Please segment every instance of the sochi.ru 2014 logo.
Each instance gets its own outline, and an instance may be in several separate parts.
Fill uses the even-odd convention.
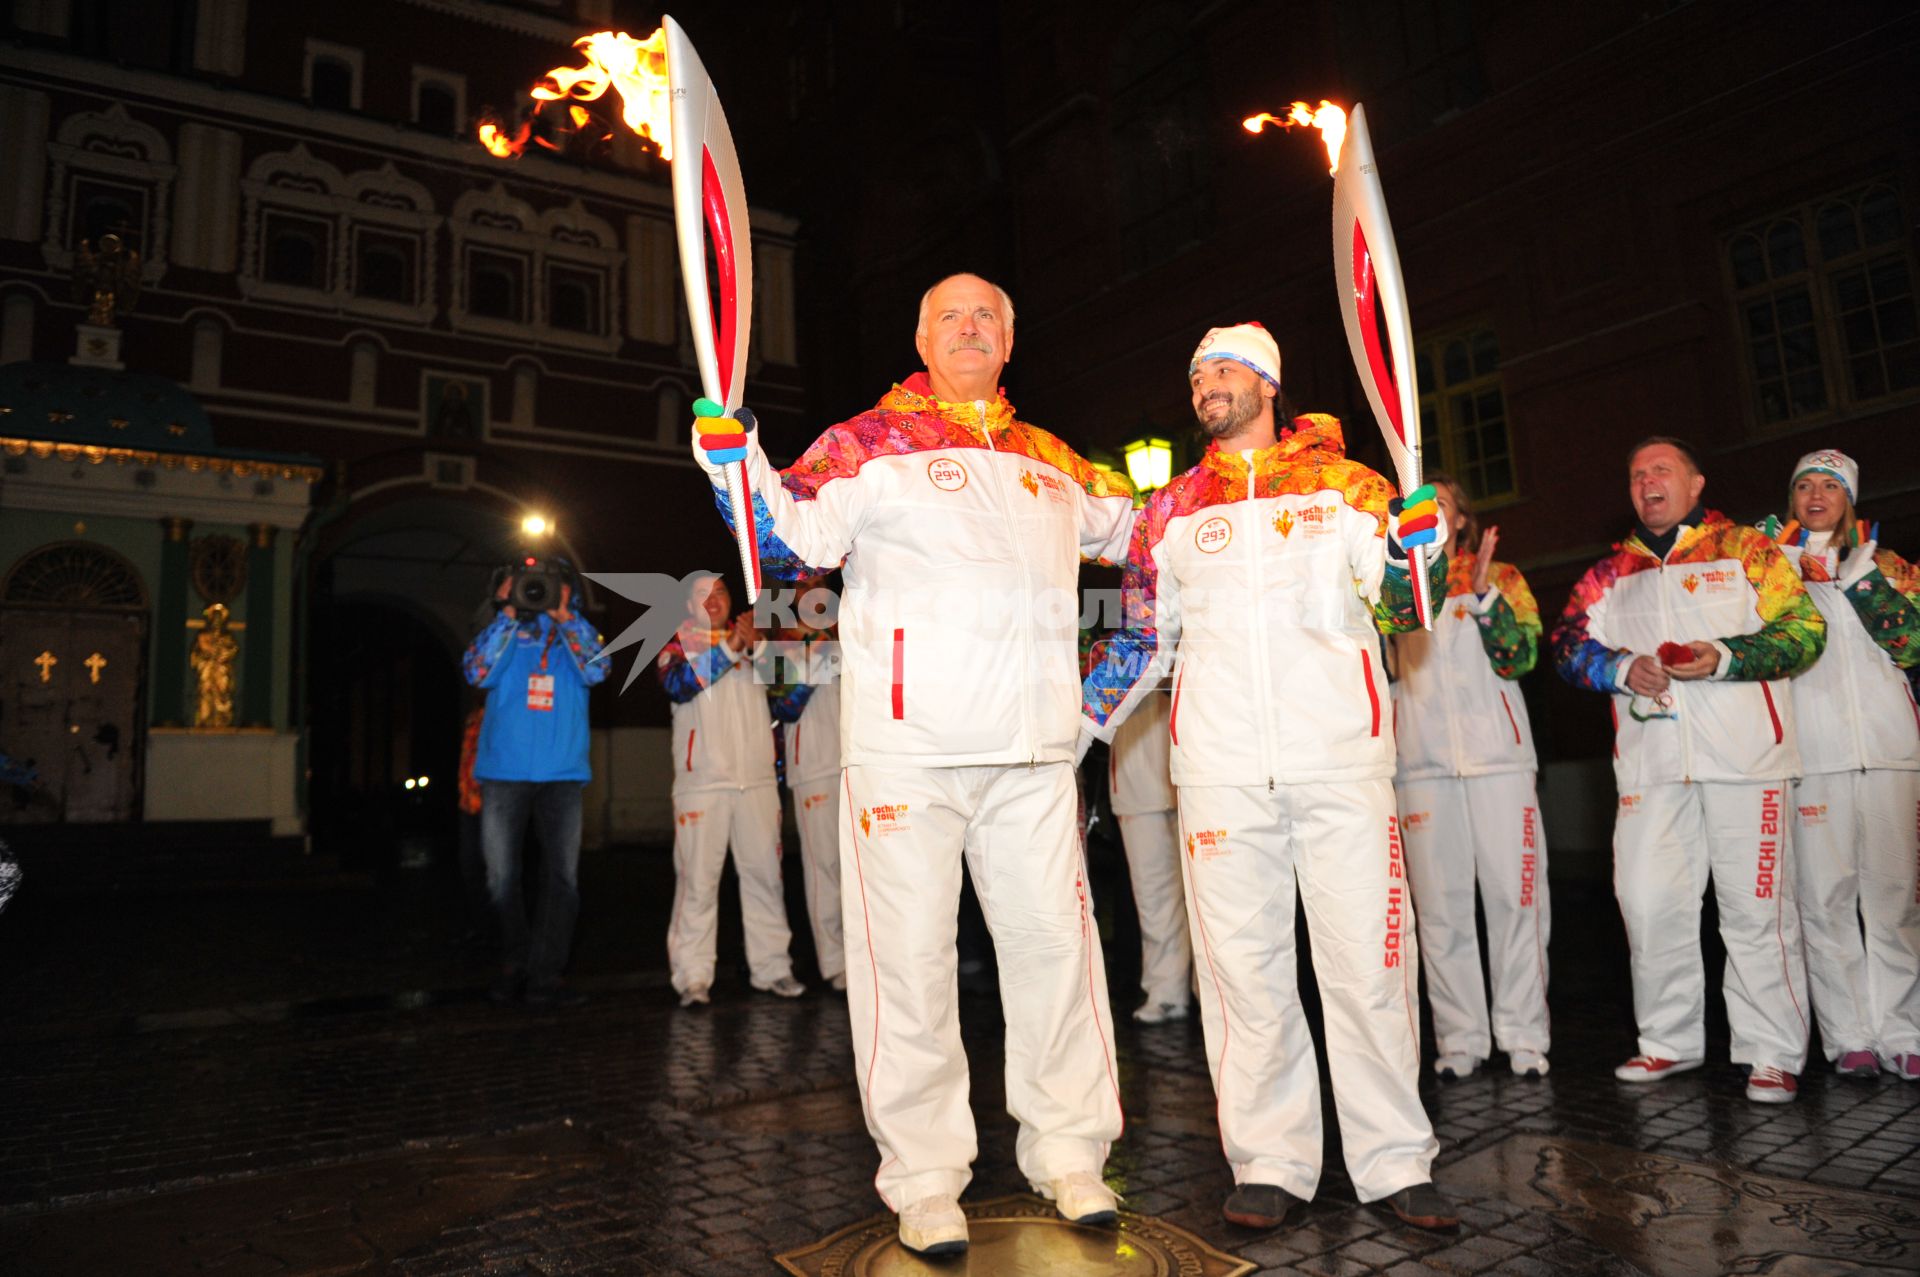
[[[1196,529],[1195,544],[1203,553],[1216,553],[1223,549],[1230,543],[1233,534],[1230,522],[1224,518],[1216,516],[1206,520]]]
[[[881,805],[860,809],[859,822],[863,835],[871,837],[881,837],[906,831],[909,827],[906,821],[910,805],[902,803]]]
[[[1698,576],[1693,574],[1689,574],[1683,579],[1681,583],[1684,589],[1690,594],[1694,593],[1698,588],[1700,582]]]
[[[1285,509],[1281,509],[1273,521],[1274,528],[1285,538],[1289,537],[1295,521],[1291,513]]]
[[[1039,487],[1038,483],[1032,472],[1022,469],[1019,480],[1021,486],[1032,496],[1037,496]]]
[[[957,491],[965,487],[968,480],[967,472],[962,464],[953,458],[945,456],[933,459],[928,465],[928,477],[935,487],[945,491]]]

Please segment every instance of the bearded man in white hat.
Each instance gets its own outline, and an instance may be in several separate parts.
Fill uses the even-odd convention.
[[[1187,904],[1222,1142],[1237,1182],[1222,1210],[1231,1223],[1272,1228],[1317,1190],[1323,1154],[1316,1055],[1298,997],[1294,933],[1296,890],[1308,917],[1346,1163],[1360,1201],[1381,1201],[1414,1226],[1448,1229],[1458,1217],[1429,1181],[1437,1144],[1418,1094],[1419,1049],[1415,929],[1392,788],[1396,757],[1378,636],[1417,626],[1407,548],[1437,540],[1437,506],[1429,486],[1398,502],[1387,479],[1345,456],[1340,422],[1314,413],[1279,424],[1280,358],[1274,339],[1257,323],[1209,330],[1189,364],[1192,405],[1209,445],[1201,462],[1153,494],[1136,520],[1123,582],[1127,618],[1083,688],[1083,739],[1106,739],[1172,668],[1171,775],[1177,787]],[[1433,560],[1429,588],[1444,594],[1445,554]]]

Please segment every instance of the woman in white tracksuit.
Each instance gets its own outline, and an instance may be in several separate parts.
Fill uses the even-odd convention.
[[[1535,664],[1541,628],[1536,602],[1517,568],[1492,561],[1498,530],[1480,531],[1464,492],[1448,475],[1430,475],[1450,535],[1448,593],[1431,633],[1417,631],[1391,636],[1398,755],[1397,790],[1438,1053],[1433,1068],[1442,1077],[1466,1077],[1481,1067],[1496,1040],[1517,1075],[1545,1075],[1550,1042],[1547,1000],[1549,919],[1546,852],[1536,787],[1537,763],[1526,706],[1514,683]],[[1493,1000],[1491,1023],[1481,973],[1474,904],[1476,876],[1486,916]]]
[[[1784,529],[1768,522],[1827,623],[1828,643],[1821,660],[1791,681],[1804,776],[1795,786],[1794,825],[1802,919],[1813,1007],[1826,1055],[1843,1075],[1875,1077],[1881,1064],[1904,1080],[1920,1079],[1920,715],[1904,672],[1920,661],[1920,570],[1876,545],[1875,528],[1856,519],[1858,465],[1844,454],[1826,449],[1798,461],[1790,489],[1792,520]]]
[[[1135,1020],[1149,1024],[1186,1018],[1192,974],[1192,956],[1182,885],[1175,789],[1170,779],[1169,694],[1152,694],[1116,729],[1110,751],[1109,801],[1120,828],[1139,920],[1142,943],[1141,985],[1146,999],[1134,1013]]]

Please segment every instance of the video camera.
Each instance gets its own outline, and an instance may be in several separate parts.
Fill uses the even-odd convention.
[[[564,559],[553,559],[527,555],[515,563],[495,571],[491,589],[497,595],[502,580],[510,582],[506,599],[496,599],[496,607],[511,605],[521,617],[531,617],[560,606],[564,586],[572,586],[577,595],[578,589],[571,567]]]

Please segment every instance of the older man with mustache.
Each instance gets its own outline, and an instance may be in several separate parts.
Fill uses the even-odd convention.
[[[1070,605],[1082,556],[1119,560],[1133,519],[1131,491],[1048,433],[1017,419],[997,382],[1012,348],[1014,309],[1004,290],[964,273],[941,280],[923,297],[914,341],[927,369],[890,389],[872,410],[827,430],[791,468],[776,473],[757,444],[750,414],[703,421],[695,455],[713,478],[743,456],[752,477],[756,531],[767,571],[790,580],[843,569],[841,863],[849,1006],[858,1078],[869,1129],[879,1146],[878,1193],[898,1213],[901,1242],[920,1254],[952,1254],[967,1247],[967,1221],[957,1205],[977,1149],[957,1013],[956,920],[963,856],[995,939],[1002,979],[1008,1109],[1018,1122],[1017,1163],[1032,1185],[1076,1223],[1112,1223],[1117,1208],[1100,1175],[1121,1121],[1102,956],[1076,836],[1077,609]]]

